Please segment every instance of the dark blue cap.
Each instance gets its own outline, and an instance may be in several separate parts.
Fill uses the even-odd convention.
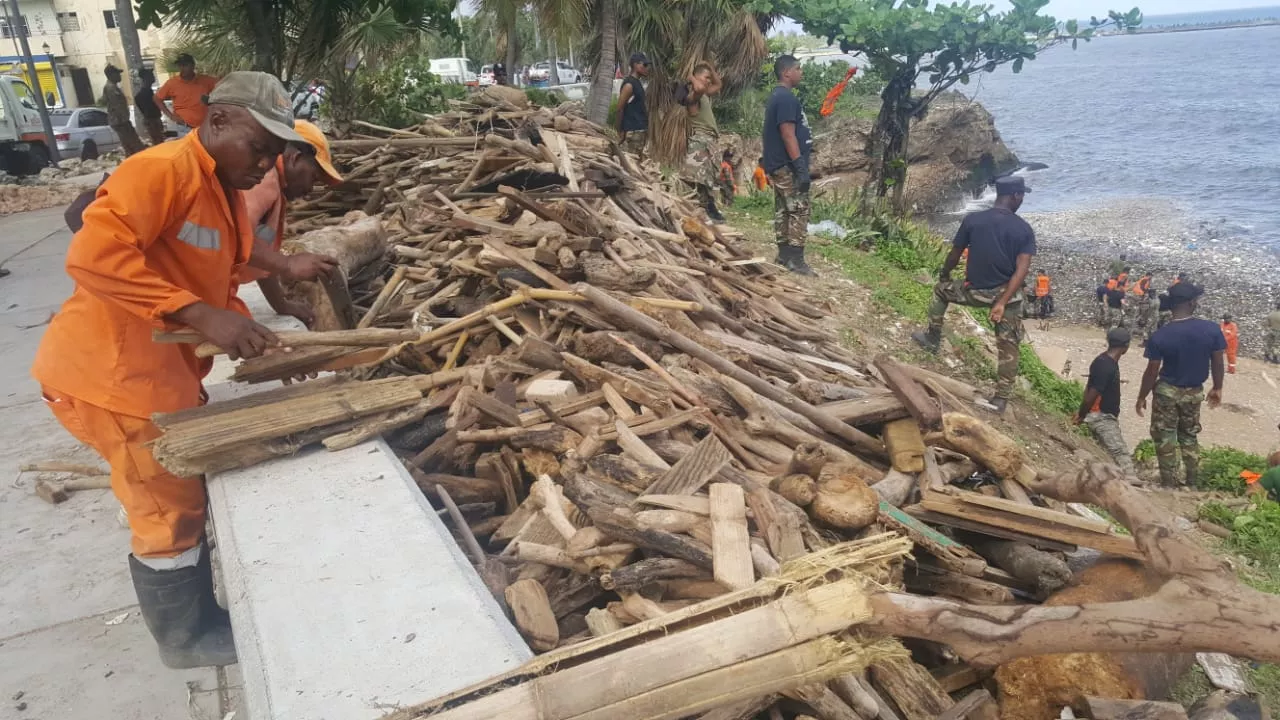
[[[1020,176],[1005,176],[996,179],[995,184],[998,196],[1023,194],[1031,192],[1030,188],[1026,186],[1025,179]]]

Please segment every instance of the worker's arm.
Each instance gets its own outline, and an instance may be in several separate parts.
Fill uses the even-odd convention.
[[[302,253],[286,255],[273,248],[271,244],[261,239],[255,239],[252,253],[247,264],[252,267],[265,271],[290,281],[312,280],[322,275],[326,276],[338,266],[337,260],[328,256],[312,253]]]
[[[939,278],[943,281],[950,281],[952,272],[958,264],[963,255],[966,246],[955,244],[946,258],[939,272]]]
[[[1080,406],[1076,414],[1072,419],[1074,424],[1079,424],[1090,413],[1100,397],[1100,393],[1098,389],[1091,384],[1088,384],[1085,389],[1084,395]]]
[[[185,216],[187,208],[179,206],[177,190],[190,180],[174,172],[170,162],[146,160],[128,167],[122,167],[103,184],[94,203],[83,214],[84,226],[73,238],[67,253],[66,266],[69,275],[86,291],[158,326],[167,320],[190,326],[233,356],[253,357],[278,341],[270,331],[235,312],[215,308],[156,272],[147,262],[146,253],[175,216]]]
[[[801,193],[807,193],[811,186],[811,176],[807,158],[802,155],[796,132],[796,122],[788,121],[779,123],[779,131],[789,162],[795,182],[796,190]]]
[[[1006,305],[1013,296],[1023,285],[1028,274],[1031,260],[1033,256],[1029,253],[1022,253],[1017,256],[1014,275],[1006,286],[1005,291],[992,307],[990,318],[993,323],[999,323],[1003,318]]]
[[[783,144],[789,160],[794,161],[801,158],[801,152],[797,138],[795,122],[783,122],[779,124],[779,129]]]
[[[1218,350],[1211,355],[1211,373],[1213,385],[1207,396],[1208,401],[1210,408],[1215,408],[1220,405],[1224,380],[1224,351]]]
[[[1139,393],[1135,406],[1135,411],[1139,417],[1143,417],[1147,406],[1147,399],[1153,390],[1158,380],[1161,367],[1161,359],[1150,359],[1142,377]]]
[[[170,88],[170,81],[168,81],[153,95],[153,101],[162,114],[172,122],[180,126],[186,126],[186,123],[171,110],[165,101],[172,99],[172,94]]]
[[[620,140],[625,138],[626,134],[623,129],[624,113],[626,107],[633,93],[631,84],[624,82],[620,90],[617,102],[616,119],[616,129]]]

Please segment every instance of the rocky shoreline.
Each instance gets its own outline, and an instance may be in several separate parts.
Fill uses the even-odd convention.
[[[1106,278],[1111,262],[1124,253],[1136,276],[1147,270],[1154,274],[1153,287],[1162,292],[1178,272],[1185,272],[1206,290],[1198,315],[1218,322],[1225,313],[1233,314],[1241,330],[1241,354],[1261,356],[1266,337],[1265,320],[1277,300],[1276,279],[1280,277],[1280,261],[1264,249],[1240,240],[1221,236],[1219,227],[1191,221],[1176,204],[1158,199],[1122,199],[1102,205],[1055,212],[1034,212],[1034,194],[1021,212],[1037,233],[1038,253],[1031,270],[1046,269],[1053,280],[1056,318],[1089,325],[1096,317],[1095,287]],[[947,238],[953,235],[961,216],[936,217],[929,223]]]

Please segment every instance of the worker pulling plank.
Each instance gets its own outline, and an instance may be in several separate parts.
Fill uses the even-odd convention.
[[[253,251],[253,230],[240,193],[259,184],[289,142],[307,142],[295,129],[286,94],[276,79],[261,72],[238,72],[229,75],[209,94],[206,121],[181,140],[153,147],[129,158],[98,190],[67,253],[67,268],[76,288],[51,322],[37,354],[32,371],[53,414],[73,436],[93,448],[111,465],[112,489],[128,513],[132,535],[129,565],[142,614],[167,667],[182,668],[232,664],[236,657],[228,615],[215,603],[209,557],[205,543],[206,495],[202,477],[177,477],[158,464],[147,445],[160,434],[150,416],[195,407],[206,401],[201,383],[213,361],[196,357],[193,345],[152,343],[152,330],[177,325],[190,327],[234,357],[256,357],[279,343],[274,333],[251,319],[236,296],[237,270],[247,263],[272,272],[284,269]],[[304,259],[312,276],[328,270],[333,261]]]

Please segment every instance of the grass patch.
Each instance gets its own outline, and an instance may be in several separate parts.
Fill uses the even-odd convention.
[[[1202,490],[1221,491],[1239,495],[1244,493],[1246,484],[1240,473],[1246,470],[1258,473],[1263,473],[1267,469],[1266,457],[1224,446],[1214,446],[1200,449],[1201,462],[1197,480],[1197,487]],[[1149,437],[1138,443],[1133,452],[1134,462],[1156,462],[1154,443]]]
[[[1064,379],[1045,365],[1030,345],[1024,344],[1019,347],[1019,374],[1028,380],[1031,388],[1029,399],[1043,409],[1069,416],[1075,414],[1082,403],[1084,390],[1083,385],[1077,381]]]

